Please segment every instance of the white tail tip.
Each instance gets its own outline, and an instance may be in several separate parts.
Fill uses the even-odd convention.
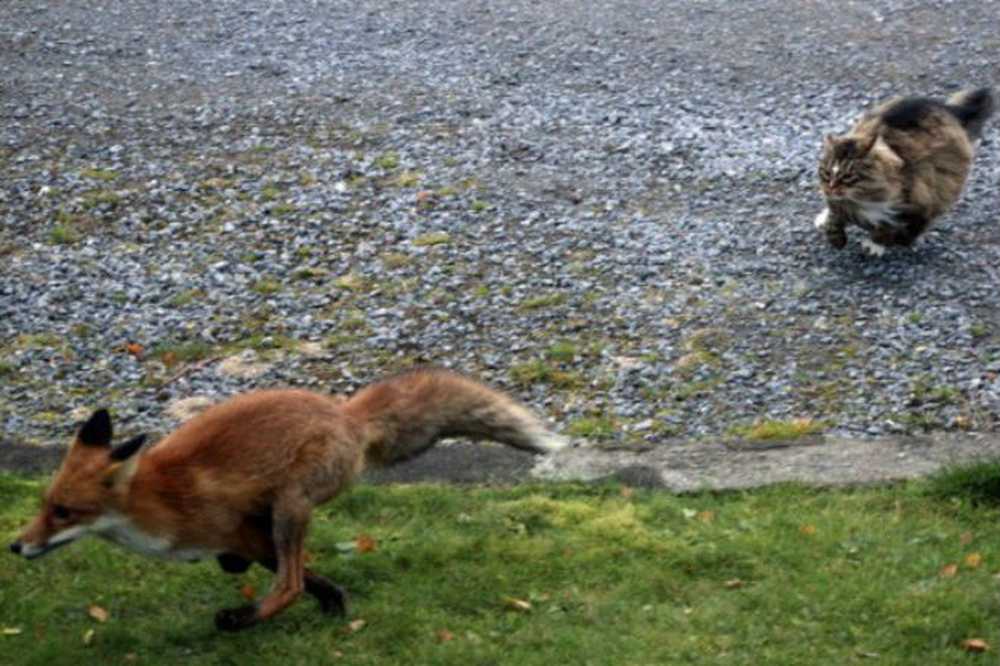
[[[571,443],[568,439],[560,435],[547,431],[535,437],[533,443],[536,449],[542,453],[553,453],[568,447]]]

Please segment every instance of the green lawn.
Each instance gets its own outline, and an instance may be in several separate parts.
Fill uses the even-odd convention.
[[[501,489],[430,486],[361,487],[317,514],[310,541],[314,567],[349,589],[352,605],[348,619],[323,617],[308,597],[273,621],[235,635],[216,633],[212,623],[214,610],[243,603],[242,592],[266,591],[270,575],[257,567],[241,577],[224,574],[213,563],[181,564],[150,561],[95,540],[78,543],[37,561],[0,556],[0,662],[22,664],[408,664],[625,665],[656,664],[995,664],[1000,637],[1000,512],[997,507],[1000,466],[988,466],[926,481],[880,488],[834,491],[784,486],[742,493],[676,495],[611,486],[543,485]],[[0,538],[9,539],[36,507],[41,482],[0,475]],[[963,640],[984,639],[991,649],[983,655],[964,650]],[[371,535],[376,546],[367,553],[351,547],[359,535]],[[103,623],[87,614],[91,604],[110,613]]]

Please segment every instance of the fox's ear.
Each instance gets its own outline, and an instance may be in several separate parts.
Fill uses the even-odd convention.
[[[81,427],[78,433],[78,439],[80,443],[89,446],[110,446],[113,432],[112,427],[111,417],[106,409],[99,409],[93,413],[86,423]]]
[[[113,448],[110,454],[111,460],[118,462],[125,461],[133,455],[142,447],[146,440],[147,434],[141,434]]]

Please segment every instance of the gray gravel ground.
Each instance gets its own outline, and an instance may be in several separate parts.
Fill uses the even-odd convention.
[[[0,18],[0,439],[24,443],[64,442],[75,421],[96,405],[111,405],[127,430],[164,431],[175,423],[164,411],[174,399],[286,384],[343,392],[399,368],[427,361],[461,369],[511,390],[572,433],[629,445],[679,438],[714,438],[763,418],[824,420],[835,438],[960,429],[996,433],[1000,416],[1000,149],[1000,122],[989,126],[963,200],[917,248],[866,259],[855,240],[841,253],[830,249],[811,226],[820,205],[813,174],[822,132],[843,129],[862,107],[893,93],[945,94],[959,87],[1000,82],[999,2],[900,0],[873,2],[509,1],[435,0],[413,3],[215,1],[49,3],[5,0]]]

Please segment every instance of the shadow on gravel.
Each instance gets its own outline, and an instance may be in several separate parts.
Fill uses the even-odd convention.
[[[36,474],[52,471],[58,466],[65,452],[65,447],[24,445],[0,440],[0,472],[7,472],[23,474]]]

